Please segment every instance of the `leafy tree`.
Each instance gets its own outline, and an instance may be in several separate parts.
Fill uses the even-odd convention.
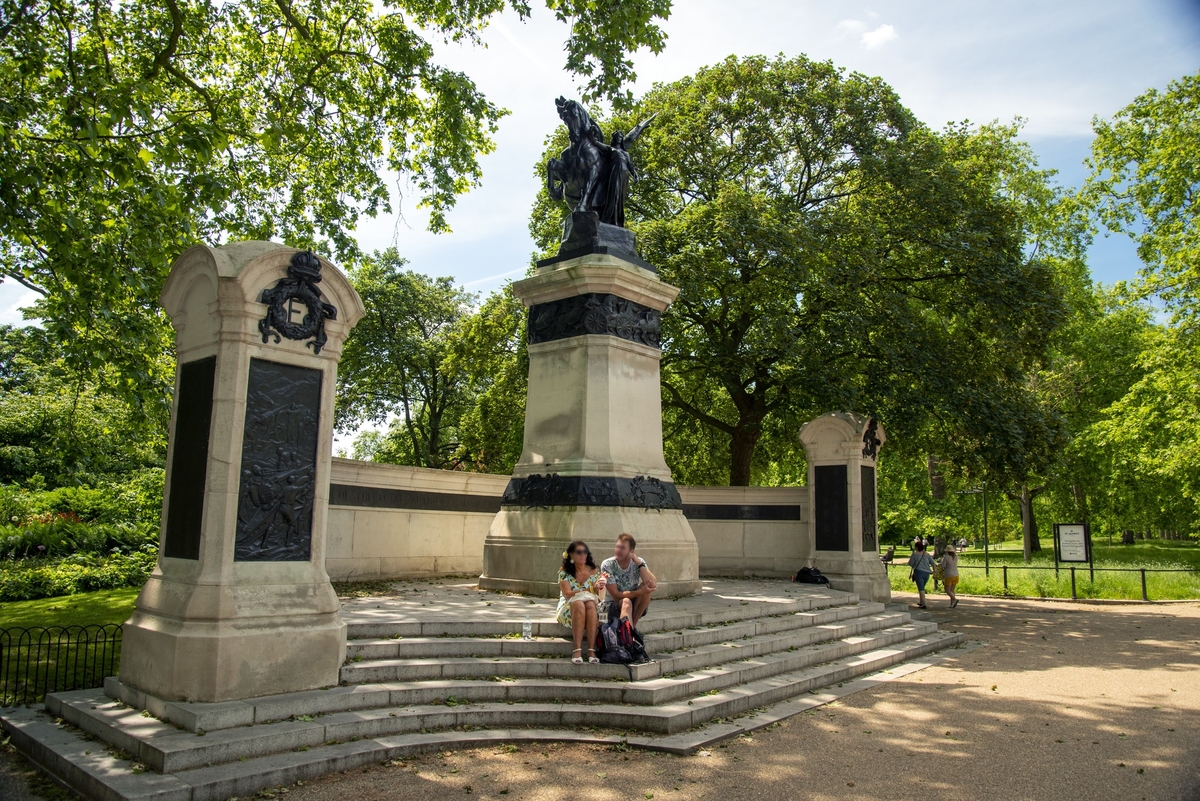
[[[1049,363],[1038,373],[1037,382],[1042,397],[1062,415],[1070,440],[1046,476],[1045,486],[1054,509],[1072,520],[1113,523],[1113,507],[1107,502],[1109,474],[1106,457],[1096,441],[1094,427],[1108,417],[1111,406],[1121,400],[1144,374],[1143,355],[1147,346],[1157,339],[1149,308],[1129,298],[1125,286],[1106,288],[1088,283],[1070,298],[1072,316],[1058,334]]]
[[[1200,73],[1172,82],[1165,92],[1150,89],[1109,120],[1094,119],[1095,138],[1088,164],[1092,169],[1083,193],[1109,231],[1130,235],[1138,244],[1146,290],[1163,298],[1171,309],[1193,318],[1200,309],[1200,161],[1195,144],[1200,138]]]
[[[492,137],[503,111],[483,97],[470,77],[435,63],[433,42],[475,42],[488,21],[507,8],[526,19],[533,11],[527,0],[332,0],[249,0],[229,3],[170,0],[6,0],[0,8],[0,275],[38,292],[36,310],[72,368],[107,375],[130,398],[165,406],[169,392],[155,364],[171,338],[155,301],[171,260],[190,244],[240,238],[278,238],[293,245],[318,245],[351,264],[358,255],[352,232],[359,217],[389,210],[386,169],[402,174],[429,213],[432,230],[444,230],[456,197],[479,182],[478,156],[494,147]],[[665,42],[657,23],[669,14],[670,0],[547,0],[546,6],[569,27],[565,66],[586,79],[588,96],[623,101],[633,71],[629,55],[643,46],[658,53]]]
[[[524,416],[528,376],[528,357],[525,338],[525,313],[522,305],[507,285],[503,290],[493,293],[474,314],[464,320],[454,334],[447,370],[463,375],[469,400],[457,426],[460,443],[454,462],[462,469],[501,474],[511,473],[523,449]]]
[[[161,467],[165,454],[165,417],[146,418],[118,397],[66,369],[49,344],[45,332],[39,328],[0,326],[0,484],[17,483],[31,486],[93,484],[124,476],[145,467]]]
[[[1144,296],[1158,296],[1172,315],[1168,324],[1140,334],[1142,348],[1136,359],[1137,376],[1128,392],[1105,409],[1101,419],[1089,430],[1086,441],[1097,457],[1096,470],[1105,475],[1101,498],[1107,516],[1113,525],[1186,531],[1200,529],[1200,453],[1195,446],[1200,432],[1200,386],[1196,384],[1200,298],[1200,204],[1200,156],[1195,145],[1200,132],[1200,73],[1172,82],[1163,93],[1151,88],[1110,120],[1095,119],[1090,175],[1081,195],[1107,229],[1133,237],[1144,265],[1139,290]]]
[[[465,374],[449,366],[455,330],[466,320],[475,297],[454,286],[452,277],[433,278],[402,269],[406,263],[393,248],[372,257],[351,272],[351,279],[367,310],[346,341],[340,363],[336,420],[340,430],[351,430],[365,422],[383,423],[397,417],[392,434],[403,439],[383,451],[375,446],[375,458],[388,454],[393,461],[434,468],[448,467],[458,447],[454,429],[467,401]]]
[[[668,416],[685,415],[728,442],[727,481],[750,484],[763,434],[834,408],[852,408],[881,416],[897,441],[918,441],[952,459],[1007,475],[1028,474],[1039,464],[1061,427],[1038,404],[1026,383],[1064,314],[1051,265],[1030,242],[1024,186],[1042,181],[1012,126],[954,127],[940,134],[921,126],[884,82],[806,59],[730,58],[671,85],[655,86],[634,109],[611,122],[621,131],[652,112],[659,115],[638,143],[641,179],[634,185],[628,213],[644,256],[683,291],[664,319],[663,386]],[[557,240],[561,213],[543,192],[534,208],[531,230],[544,249]],[[561,133],[547,143],[550,153],[563,146]]]
[[[1086,441],[1105,480],[1100,484],[1102,509],[1112,528],[1193,532],[1200,530],[1200,398],[1195,378],[1200,370],[1200,356],[1189,333],[1170,326],[1150,335],[1137,365],[1144,373],[1123,397],[1104,410],[1103,417],[1089,430]]]

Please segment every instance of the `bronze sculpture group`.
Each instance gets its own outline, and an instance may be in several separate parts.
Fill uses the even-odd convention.
[[[559,116],[567,126],[571,144],[558,158],[551,158],[547,165],[546,180],[550,196],[557,201],[565,200],[572,212],[595,212],[602,223],[619,227],[625,227],[625,204],[630,184],[637,176],[628,150],[653,119],[649,118],[636,125],[629,133],[613,132],[609,143],[605,143],[601,128],[578,102],[560,97],[555,100]]]

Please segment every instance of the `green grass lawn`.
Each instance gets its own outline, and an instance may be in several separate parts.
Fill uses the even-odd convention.
[[[1100,568],[1188,569],[1187,573],[1147,573],[1147,595],[1152,600],[1200,599],[1200,545],[1186,541],[1140,541],[1133,545],[1108,545],[1104,539],[1093,539],[1095,567]],[[960,557],[960,592],[967,594],[1070,598],[1071,594],[1070,569],[1062,564],[1057,578],[1052,570],[1026,568],[1019,543],[1008,542],[990,550],[991,574],[987,576],[978,568],[984,565],[983,549],[967,549]],[[1141,600],[1141,573],[1097,571],[1094,581],[1089,580],[1087,565],[1076,565],[1076,598]],[[915,586],[908,578],[907,560],[912,549],[897,547],[894,566],[888,570],[893,590],[914,590]],[[1044,568],[1053,566],[1052,541],[1043,540],[1044,550],[1032,558],[1031,567]],[[1008,565],[1008,590],[1004,587],[1003,568]]]
[[[72,645],[61,650],[61,632],[22,634],[18,628],[81,626],[124,623],[132,613],[139,588],[120,588],[26,601],[0,603],[0,629],[10,630],[0,651],[0,674],[5,680],[0,687],[0,705],[31,700],[26,694],[32,687],[38,699],[45,690],[98,687],[106,674],[114,673],[119,660],[120,644],[111,640],[99,645]],[[88,636],[97,636],[94,630]]]
[[[139,588],[120,588],[33,600],[0,603],[0,629],[14,627],[88,625],[114,623],[124,623],[132,613]]]

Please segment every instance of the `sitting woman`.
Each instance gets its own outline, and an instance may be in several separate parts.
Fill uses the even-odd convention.
[[[558,575],[561,595],[557,610],[557,621],[572,630],[574,642],[573,663],[582,664],[582,639],[586,629],[590,664],[599,663],[596,653],[598,626],[597,604],[606,584],[606,578],[597,568],[589,548],[583,541],[575,541],[570,544],[564,555],[562,567]]]

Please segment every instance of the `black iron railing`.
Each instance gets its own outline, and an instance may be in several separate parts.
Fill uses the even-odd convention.
[[[122,628],[119,624],[83,626],[14,628],[0,629],[0,707],[38,703],[48,693],[101,687],[106,676],[116,675],[119,662]]]
[[[1185,574],[1200,575],[1200,571],[1189,568],[1156,568],[1094,567],[1087,565],[1062,565],[1058,566],[1038,565],[994,565],[989,568],[982,565],[966,564],[959,563],[958,567],[959,571],[968,570],[983,570],[988,576],[992,572],[1000,572],[1002,576],[1002,585],[1005,592],[1009,592],[1009,571],[1054,571],[1056,582],[1060,574],[1069,572],[1071,589],[1070,599],[1078,600],[1077,583],[1077,570],[1081,577],[1086,573],[1089,581],[1094,581],[1096,572],[1127,573],[1140,574],[1141,601],[1150,602],[1147,584],[1147,574]],[[905,560],[884,563],[889,567],[910,569]]]

